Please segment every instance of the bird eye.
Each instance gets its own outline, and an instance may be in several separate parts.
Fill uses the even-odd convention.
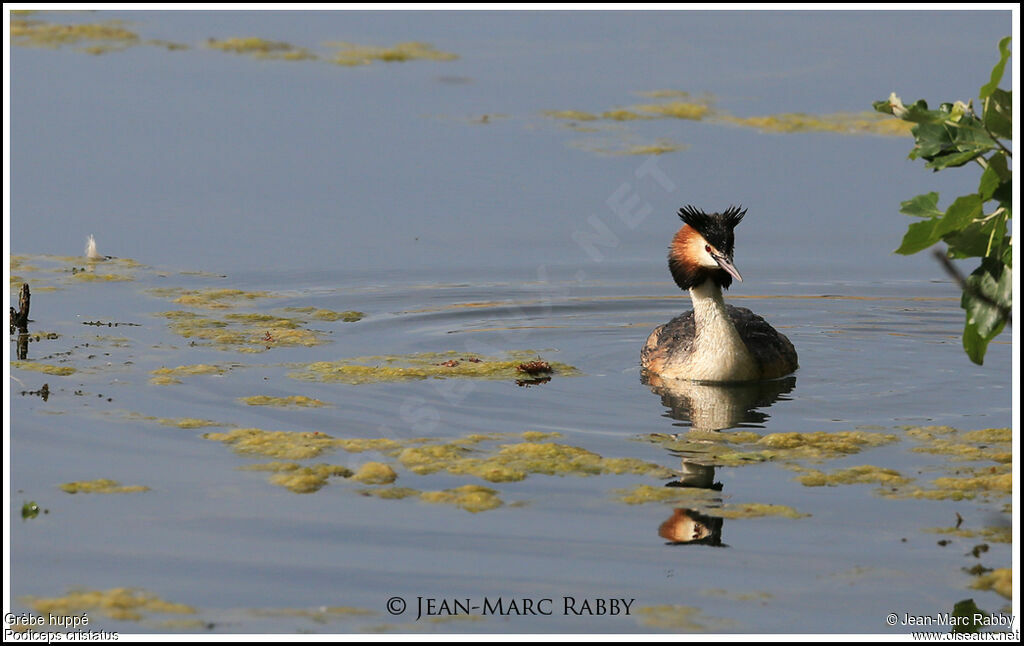
[[[712,249],[710,245],[705,245],[705,251],[710,254],[712,251]]]

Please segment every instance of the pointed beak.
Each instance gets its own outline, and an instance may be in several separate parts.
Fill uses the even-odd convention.
[[[742,282],[742,277],[739,272],[734,266],[731,260],[724,255],[712,254],[712,256],[719,266],[737,280],[737,281]]]

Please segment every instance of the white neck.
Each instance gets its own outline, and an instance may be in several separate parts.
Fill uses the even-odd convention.
[[[760,373],[757,364],[739,335],[727,312],[721,289],[715,281],[709,279],[689,290],[694,310],[696,335],[691,359],[692,365],[688,370],[692,379],[712,381],[739,381],[756,379]]]

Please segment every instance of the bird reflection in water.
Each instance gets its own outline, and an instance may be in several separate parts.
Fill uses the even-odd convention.
[[[776,380],[730,384],[698,382],[687,380],[670,380],[645,372],[641,380],[661,397],[661,402],[668,410],[666,415],[691,429],[685,433],[674,436],[681,439],[692,432],[697,443],[713,443],[714,439],[707,436],[732,428],[762,427],[769,417],[766,409],[793,390],[797,379],[792,376]],[[726,546],[722,541],[723,518],[707,514],[694,509],[678,508],[659,526],[658,535],[673,545],[695,545]],[[721,491],[723,484],[715,481],[716,464],[700,452],[672,451],[681,461],[680,476],[664,486]],[[721,506],[721,497],[712,500],[713,506]]]

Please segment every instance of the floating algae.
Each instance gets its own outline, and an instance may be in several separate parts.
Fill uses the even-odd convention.
[[[518,368],[523,362],[537,359],[537,353],[520,351],[509,352],[500,358],[451,351],[438,353],[422,353],[406,355],[358,357],[336,361],[325,361],[306,364],[302,369],[288,374],[291,378],[309,381],[358,384],[438,378],[459,378],[497,380],[520,379],[522,375]],[[579,375],[575,368],[563,363],[548,361],[552,374],[566,376]]]
[[[727,590],[719,588],[700,590],[700,595],[716,598],[723,598],[738,601],[758,601],[763,602],[772,599],[774,595],[768,592],[760,591],[744,593],[731,592]]]
[[[225,426],[226,424],[204,419],[183,417],[184,418],[162,418],[154,416],[148,416],[135,413],[129,413],[124,416],[130,420],[135,420],[159,423],[164,426],[174,427],[182,429],[190,429]]]
[[[327,60],[336,64],[344,66],[357,66],[368,65],[376,61],[387,62],[404,62],[418,60],[451,61],[458,59],[458,55],[438,50],[429,44],[418,42],[403,42],[390,47],[377,47],[365,46],[344,42],[332,42],[325,45],[336,50]]]
[[[605,111],[601,114],[601,118],[614,121],[626,121],[643,120],[656,118],[650,115],[641,114],[635,111],[627,109],[614,109]]]
[[[121,282],[134,280],[134,277],[130,275],[107,273],[98,273],[91,271],[76,271],[72,273],[74,280],[85,282]]]
[[[353,480],[366,484],[391,484],[397,479],[397,475],[393,468],[387,464],[379,462],[367,462],[360,466],[358,470],[352,476]]]
[[[146,293],[163,298],[173,298],[173,302],[186,306],[209,309],[227,309],[237,307],[239,304],[259,299],[274,298],[273,294],[263,291],[249,291],[227,288],[212,288],[193,290],[178,288],[151,288]]]
[[[631,505],[663,502],[674,503],[691,503],[702,500],[710,500],[716,496],[717,492],[707,489],[683,487],[672,487],[644,485],[639,485],[630,489],[621,489],[612,491],[618,501]]]
[[[613,492],[619,502],[630,504],[660,503],[683,504],[706,515],[732,519],[768,516],[781,516],[789,518],[800,518],[810,516],[787,506],[758,503],[732,503],[722,506],[717,501],[717,493],[707,489],[676,487],[653,487],[649,485],[640,485],[630,489],[621,489]]]
[[[682,150],[687,147],[665,140],[652,144],[631,145],[627,143],[630,136],[629,131],[615,126],[628,122],[658,119],[679,119],[707,123],[755,128],[763,132],[783,133],[822,132],[892,136],[906,136],[912,124],[874,112],[840,113],[822,115],[786,114],[746,117],[737,117],[714,107],[713,97],[691,98],[687,92],[675,90],[658,90],[638,93],[660,101],[599,111],[567,110],[547,110],[542,113],[547,117],[563,121],[574,130],[592,132],[620,132],[627,141],[613,145],[573,142],[575,146],[600,154],[656,155]]]
[[[402,499],[415,497],[424,502],[435,504],[445,504],[457,506],[472,513],[477,513],[498,508],[504,504],[495,490],[479,485],[464,485],[456,488],[439,491],[430,491],[422,492],[415,489],[404,487],[385,487],[360,490],[360,495],[375,497],[383,499]]]
[[[299,395],[291,396],[276,397],[259,395],[259,396],[240,397],[238,401],[251,406],[267,406],[284,408],[297,407],[307,408],[312,407],[325,407],[331,405],[318,399]]]
[[[351,439],[334,439],[334,445],[350,453],[358,453],[369,451],[385,452],[386,453],[400,450],[405,444],[389,438],[353,438]],[[406,443],[415,442],[418,440],[407,440]]]
[[[601,118],[598,115],[584,111],[574,110],[549,110],[542,113],[552,118],[576,121],[595,121]]]
[[[338,444],[335,439],[325,434],[316,432],[282,431],[268,431],[256,428],[241,428],[222,433],[206,433],[202,437],[206,439],[226,443],[239,454],[257,455],[288,460],[301,460],[316,457],[323,452],[336,448]]]
[[[676,151],[685,150],[688,146],[681,144],[676,144],[667,140],[659,139],[656,143],[652,144],[631,146],[621,151],[617,154],[636,155],[659,155]]]
[[[327,333],[306,329],[307,319],[270,313],[229,313],[219,318],[190,311],[174,310],[158,314],[168,320],[168,325],[172,332],[186,339],[193,339],[193,343],[198,345],[197,340],[218,349],[242,352],[264,352],[275,347],[292,346],[313,347],[327,342]],[[339,314],[337,319],[326,315],[320,320],[349,320]]]
[[[11,361],[10,365],[13,368],[38,372],[55,376],[68,376],[75,373],[76,369],[69,366],[57,366],[49,364],[38,363],[33,361]]]
[[[1012,432],[1007,428],[1000,428],[962,431],[946,426],[927,426],[923,427],[903,427],[909,437],[921,444],[912,451],[945,456],[951,462],[942,466],[949,475],[935,478],[929,487],[913,486],[894,487],[878,491],[884,497],[940,500],[989,499],[1007,496],[1012,493]],[[962,463],[986,461],[993,463],[989,465],[969,466]]]
[[[230,53],[248,55],[255,58],[290,61],[297,61],[318,59],[316,55],[303,48],[294,46],[288,43],[271,41],[256,37],[247,38],[209,39],[205,45],[210,48]]]
[[[904,427],[908,436],[923,445],[911,449],[915,452],[946,455],[958,461],[974,461],[987,460],[1008,464],[1012,463],[1012,430],[1008,428],[995,428],[967,431],[962,431],[946,426],[928,426],[924,427]]]
[[[969,586],[974,589],[985,590],[991,590],[996,592],[1005,598],[1012,599],[1012,568],[1000,568],[980,576]]]
[[[905,477],[895,470],[867,465],[862,465],[836,470],[829,474],[816,469],[794,468],[803,474],[796,479],[803,485],[812,487],[823,486],[835,486],[843,484],[877,484],[891,486],[905,485],[913,480]]]
[[[365,313],[353,310],[343,311],[335,311],[327,309],[317,308],[310,306],[305,307],[285,307],[284,311],[303,313],[308,314],[316,320],[354,322],[358,321],[365,317]]]
[[[894,119],[879,113],[861,112],[863,113],[838,113],[822,115],[813,115],[793,113],[741,118],[723,114],[716,115],[716,120],[723,123],[757,129],[762,132],[779,133],[826,132],[845,134],[867,134],[887,136],[908,136],[913,124],[899,119]]]
[[[659,628],[676,632],[703,632],[720,630],[730,624],[722,620],[707,617],[697,608],[685,606],[667,605],[647,606],[637,608],[634,612],[637,621],[644,626]]]
[[[422,492],[413,488],[405,487],[384,487],[380,488],[358,490],[361,495],[374,497],[384,499],[402,499],[415,496],[418,497]]]
[[[10,19],[10,36],[12,45],[51,48],[55,49],[65,46],[85,46],[78,51],[94,54],[120,50],[141,43],[137,34],[125,28],[123,22],[114,20],[98,23],[76,24],[78,25],[52,23],[34,19]]]
[[[841,431],[843,432],[777,433],[765,435],[756,442],[758,446],[765,447],[764,451],[773,455],[773,459],[826,459],[855,454],[865,449],[880,446],[894,442],[898,439],[895,435],[858,431]]]
[[[36,612],[46,617],[52,616],[80,616],[87,613],[98,612],[112,619],[127,621],[140,621],[149,613],[190,615],[197,613],[194,608],[184,604],[168,602],[151,593],[136,588],[115,588],[105,591],[85,589],[75,589],[62,597],[51,598],[23,597],[23,601]]]
[[[861,431],[790,433],[776,433],[760,436],[752,432],[710,433],[695,431],[677,437],[657,434],[648,436],[643,439],[660,444],[670,451],[687,454],[720,466],[737,466],[769,461],[806,460],[821,460],[838,458],[858,453],[863,450],[898,441],[896,435]]]
[[[226,373],[230,368],[212,364],[192,364],[180,366],[173,368],[162,367],[149,372],[154,376],[149,381],[150,384],[159,385],[178,384],[183,382],[177,377],[183,376],[204,375],[220,375]]]
[[[99,479],[91,481],[84,481],[72,482],[59,485],[60,489],[69,494],[84,493],[132,493],[149,491],[149,487],[139,485],[123,486],[117,481],[110,479]]]
[[[783,505],[756,503],[737,503],[733,504],[727,504],[720,508],[707,508],[704,513],[728,519],[751,518],[769,516],[780,516],[794,519],[808,517],[812,514],[799,512],[791,507]]]
[[[951,527],[939,528],[922,528],[922,532],[944,535],[950,535],[962,538],[982,539],[989,542],[998,543],[1012,543],[1012,527],[1008,525],[1007,526],[985,527],[978,530]]]
[[[352,471],[345,467],[335,465],[321,464],[305,466],[292,462],[273,462],[269,463],[246,465],[238,468],[242,470],[257,471],[269,471],[273,473],[269,479],[270,483],[287,488],[294,493],[306,494],[316,492],[326,485],[329,478],[334,477],[348,478],[352,475]]]
[[[339,466],[322,464],[318,465],[300,467],[287,472],[277,473],[270,477],[270,483],[288,488],[293,493],[312,493],[322,488],[330,477],[348,477],[353,473],[349,469]]]
[[[489,455],[478,453],[460,443],[436,444],[405,448],[397,456],[399,462],[412,472],[421,475],[442,471],[457,475],[472,475],[493,482],[520,481],[530,474],[588,476],[607,474],[640,474],[655,477],[672,477],[674,472],[659,465],[632,458],[605,458],[583,448],[548,442],[522,442],[500,446],[498,451]]]
[[[711,107],[706,103],[681,101],[677,100],[668,102],[638,105],[633,108],[638,111],[659,117],[700,121],[711,113]]]
[[[683,144],[679,144],[663,138],[659,138],[653,143],[630,143],[634,138],[626,134],[617,138],[589,139],[570,142],[570,145],[593,153],[604,155],[657,155],[684,150],[689,147]]]
[[[496,491],[484,486],[468,484],[456,488],[439,491],[424,492],[419,497],[422,501],[435,504],[445,504],[454,505],[472,513],[477,513],[497,508],[503,505],[503,501],[498,497]]]

